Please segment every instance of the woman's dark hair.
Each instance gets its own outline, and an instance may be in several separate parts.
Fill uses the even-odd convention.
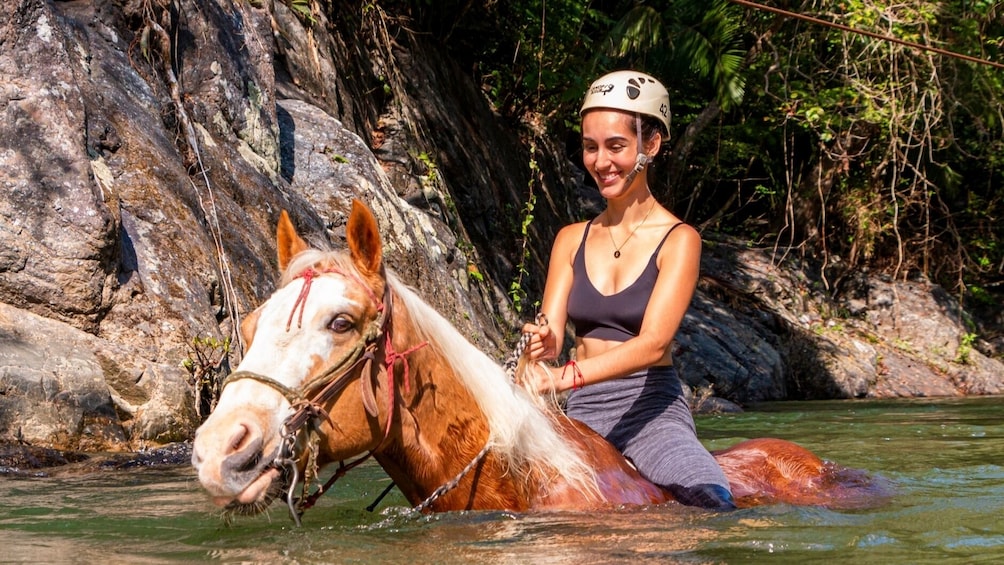
[[[647,141],[652,139],[657,132],[662,135],[662,144],[658,153],[653,158],[649,165],[647,172],[647,177],[651,188],[664,174],[663,170],[667,160],[660,158],[664,155],[668,155],[669,151],[669,136],[663,123],[658,119],[654,117],[646,115],[641,115],[641,126],[642,142]]]
[[[657,133],[661,133],[663,145],[666,146],[669,139],[669,136],[662,122],[658,119],[651,116],[641,115],[642,122],[641,128],[643,142],[650,139]]]

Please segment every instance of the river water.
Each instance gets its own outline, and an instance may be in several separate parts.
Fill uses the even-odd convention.
[[[389,481],[378,466],[368,463],[348,474],[304,516],[303,528],[294,528],[283,505],[273,504],[270,514],[225,524],[201,490],[188,466],[109,470],[74,476],[0,478],[0,563],[426,563],[572,564],[601,563],[735,563],[739,562],[804,563],[1004,563],[1004,398],[973,398],[952,400],[786,402],[759,405],[742,414],[697,417],[699,434],[710,449],[722,448],[749,437],[771,436],[794,440],[829,460],[875,472],[894,484],[894,497],[877,507],[863,510],[838,510],[780,505],[716,514],[674,505],[596,513],[511,514],[502,512],[450,513],[431,516],[413,515],[396,489],[371,513],[365,509]]]

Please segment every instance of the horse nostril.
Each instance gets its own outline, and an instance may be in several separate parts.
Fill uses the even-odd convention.
[[[256,469],[262,458],[262,452],[256,451],[244,462],[236,467],[236,471],[243,474]]]
[[[233,453],[239,451],[246,438],[249,436],[250,431],[246,425],[239,423],[231,436],[227,453]]]
[[[264,456],[262,449],[263,438],[259,430],[247,422],[241,422],[232,426],[230,435],[226,443],[225,454],[220,468],[222,476],[241,475],[256,471]]]
[[[260,442],[248,442],[243,449],[233,452],[222,461],[221,466],[221,473],[223,476],[242,475],[256,472],[263,459],[264,456],[260,448]]]

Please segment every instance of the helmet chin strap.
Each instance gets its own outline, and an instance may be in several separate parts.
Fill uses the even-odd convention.
[[[636,114],[635,119],[638,149],[638,153],[636,158],[636,162],[633,168],[625,177],[625,187],[629,187],[632,183],[637,175],[644,169],[646,165],[652,162],[653,158],[644,153],[643,148],[641,125],[641,120],[640,116]]]
[[[640,173],[652,159],[647,155],[643,153],[639,153],[636,159],[636,163],[632,170],[625,176],[625,188],[631,185],[638,173]]]

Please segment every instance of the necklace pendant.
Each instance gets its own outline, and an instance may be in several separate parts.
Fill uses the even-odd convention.
[[[619,250],[615,250],[613,255],[615,259],[620,257],[621,254]]]

